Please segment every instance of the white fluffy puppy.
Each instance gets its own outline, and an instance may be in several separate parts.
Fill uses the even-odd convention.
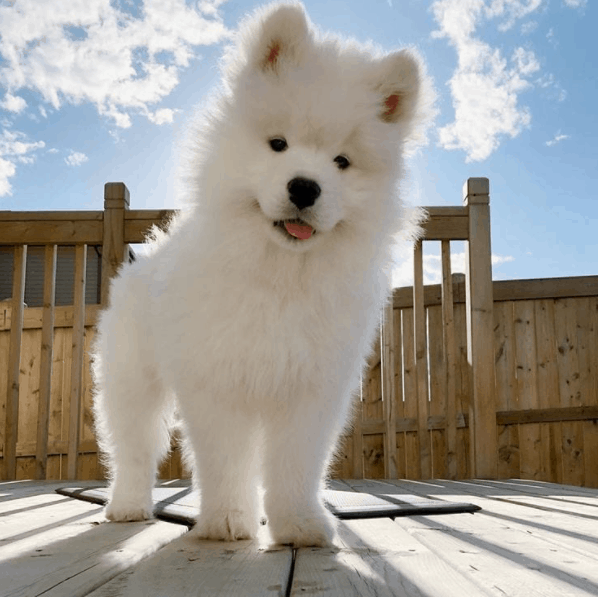
[[[197,204],[191,216],[178,219],[145,257],[124,266],[112,284],[110,306],[101,317],[94,357],[96,430],[111,473],[111,497],[105,513],[113,521],[148,519],[152,513],[151,491],[159,462],[169,448],[169,426],[174,408],[180,414],[195,483],[202,497],[195,531],[200,538],[231,540],[254,537],[258,527],[258,484],[264,486],[264,508],[273,542],[298,546],[331,544],[335,534],[335,520],[318,497],[338,438],[350,419],[351,403],[378,327],[381,308],[389,296],[394,236],[414,225],[397,194],[405,144],[419,134],[429,96],[421,64],[414,51],[402,50],[389,54],[318,33],[309,22],[301,3],[268,5],[242,23],[234,49],[226,53],[223,66],[224,86],[193,133],[191,192]]]

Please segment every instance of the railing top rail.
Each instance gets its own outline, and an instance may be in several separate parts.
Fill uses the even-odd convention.
[[[104,211],[65,211],[0,211],[0,245],[34,244],[102,244],[103,238],[102,229]],[[468,229],[467,225],[469,210],[468,206],[433,206],[423,208],[429,216],[422,226],[425,240],[468,240]],[[178,210],[166,209],[141,209],[137,210],[125,210],[125,243],[138,243],[143,242],[147,230],[151,225],[164,223],[176,214]]]

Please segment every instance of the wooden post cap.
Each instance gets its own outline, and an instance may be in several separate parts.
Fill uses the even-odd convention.
[[[470,178],[463,184],[463,203],[466,204],[476,203],[489,204],[489,178],[479,177],[481,178]]]
[[[130,204],[130,196],[129,191],[125,184],[121,182],[110,182],[105,184],[104,191],[104,209],[117,208],[123,208],[128,209]]]

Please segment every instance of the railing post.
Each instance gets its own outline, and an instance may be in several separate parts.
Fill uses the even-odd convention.
[[[385,422],[384,447],[384,461],[385,479],[397,479],[397,469],[396,404],[395,365],[395,347],[393,303],[392,299],[384,309],[383,325],[381,329],[382,341],[381,357],[382,361],[382,384],[383,414]]]
[[[110,281],[115,275],[122,262],[128,260],[128,246],[124,240],[125,210],[129,208],[129,192],[125,184],[121,182],[105,184],[104,201],[103,239],[101,273],[101,303],[104,308],[108,306],[108,301]]]
[[[489,193],[489,180],[485,178],[469,178],[463,187],[463,202],[469,209],[469,238],[466,251],[466,305],[468,362],[471,368],[472,390],[469,412],[471,476],[475,478],[497,478],[498,465],[495,390],[493,311],[493,287],[492,280]]]
[[[36,457],[36,479],[45,481],[47,474],[47,469],[49,425],[49,415],[51,396],[52,366],[53,357],[55,294],[57,259],[57,244],[46,245],[44,253],[44,278],[42,328],[40,359],[40,385],[38,409]]]
[[[417,418],[420,466],[420,479],[428,479],[432,478],[431,441],[430,432],[428,427],[429,407],[428,376],[427,353],[428,355],[426,316],[424,301],[423,266],[423,242],[420,238],[414,245],[414,274],[413,297],[414,341],[414,357],[416,376],[417,400]]]
[[[77,245],[75,249],[75,270],[73,292],[74,297],[73,312],[72,345],[71,383],[70,404],[70,413],[68,443],[68,459],[67,478],[73,480],[77,478],[80,431],[81,407],[83,388],[83,375],[85,332],[85,299],[87,252],[87,245]]]

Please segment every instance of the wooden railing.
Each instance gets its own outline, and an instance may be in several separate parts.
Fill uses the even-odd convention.
[[[590,426],[596,427],[596,339],[565,349],[568,361],[585,364],[577,382],[574,368],[567,368],[561,351],[562,337],[578,327],[568,328],[576,304],[566,302],[566,308],[553,306],[555,319],[542,318],[542,305],[535,306],[534,333],[520,323],[532,307],[526,289],[536,287],[543,301],[579,301],[590,322],[580,333],[582,338],[595,338],[598,279],[588,280],[585,298],[547,298],[546,291],[554,292],[556,297],[575,296],[565,281],[491,282],[489,190],[488,179],[471,179],[465,184],[462,207],[428,207],[429,218],[424,227],[425,236],[414,248],[414,288],[395,290],[394,302],[386,308],[381,337],[363,385],[362,399],[358,402],[353,430],[345,439],[335,473],[347,477],[393,477],[426,478],[445,475],[452,478],[514,476],[546,470],[545,464],[532,470],[530,458],[538,460],[536,435],[553,434],[548,450],[555,451],[558,441],[575,456],[581,440],[586,455],[598,442]],[[130,210],[128,192],[122,183],[107,183],[105,190],[105,210],[100,212],[0,212],[0,245],[14,245],[12,301],[0,305],[0,405],[6,404],[4,426],[0,420],[0,475],[4,478],[97,478],[104,474],[98,461],[90,410],[92,397],[88,357],[97,312],[105,303],[109,279],[129,255],[128,244],[141,242],[150,226],[168,220],[172,211]],[[74,307],[54,306],[52,290],[56,245],[76,246]],[[23,307],[26,254],[30,245],[45,245],[45,282],[43,307]],[[99,246],[102,258],[101,305],[85,305],[85,245]],[[423,242],[441,242],[442,284],[434,287],[423,286]],[[450,266],[451,241],[465,241],[468,256],[465,282],[454,282]],[[521,370],[531,333],[544,356],[535,362],[536,385]],[[163,477],[183,474],[177,450],[161,470]],[[549,421],[562,414],[562,421],[581,416],[584,430]],[[582,384],[581,397],[566,401],[562,398],[571,384]],[[538,394],[553,383],[549,401],[540,400]],[[504,344],[500,334],[513,326],[522,332],[504,336]],[[592,471],[576,476],[580,483],[592,479]],[[558,460],[561,472],[567,460],[566,454]],[[544,429],[541,425],[560,425],[558,438],[556,428]],[[559,375],[543,375],[546,367]],[[545,423],[530,423],[540,416]]]
[[[431,416],[441,417],[446,434],[446,458],[450,475],[455,478],[464,472],[457,468],[459,414],[456,405],[458,347],[455,333],[453,278],[451,274],[451,241],[466,241],[465,310],[466,357],[469,377],[467,412],[469,424],[467,473],[473,477],[496,478],[498,474],[497,433],[495,414],[495,382],[493,344],[487,340],[493,335],[493,306],[490,238],[489,185],[487,178],[476,178],[467,180],[463,190],[463,206],[427,208],[430,216],[424,227],[424,238],[414,245],[414,285],[408,292],[411,308],[402,312],[396,309],[396,299],[406,291],[395,291],[395,300],[385,310],[379,346],[370,363],[370,370],[362,385],[362,398],[358,404],[351,433],[345,438],[334,473],[338,476],[361,478],[365,475],[389,478],[407,475],[411,478],[431,478],[435,469],[433,460],[437,453],[429,429]],[[429,325],[425,299],[427,290],[423,284],[423,242],[441,241],[442,282],[440,295],[441,309],[438,313],[438,335],[432,339],[428,338]],[[441,412],[433,412],[439,407],[430,391],[430,379],[436,379],[442,374],[446,392]],[[375,467],[367,466],[374,461]]]
[[[110,279],[129,254],[128,243],[141,243],[151,225],[160,224],[172,216],[172,210],[129,210],[129,193],[124,183],[109,183],[105,185],[104,211],[0,212],[0,245],[14,245],[11,301],[0,302],[0,330],[11,330],[8,345],[0,343],[0,404],[5,403],[5,418],[2,433],[0,471],[1,478],[73,478],[100,474],[90,412],[91,400],[91,385],[88,353],[98,308],[106,305]],[[75,245],[74,276],[74,303],[72,307],[56,307],[54,299],[57,249],[58,245]],[[27,248],[31,245],[45,245],[43,307],[30,309],[24,306]],[[101,254],[101,305],[85,305],[86,267],[87,246],[99,246]],[[52,469],[48,470],[48,454],[53,456]],[[82,452],[92,455],[82,462]],[[67,468],[63,468],[63,456],[67,456]],[[22,467],[17,471],[18,456]],[[57,355],[56,343],[61,352]]]
[[[493,281],[494,307],[494,330],[487,340],[493,349],[495,368],[495,403],[492,410],[498,434],[498,478],[525,478],[598,487],[598,276],[508,281]],[[422,430],[416,401],[413,323],[413,288],[396,289],[394,295],[392,333],[388,332],[388,314],[383,327],[382,346],[377,345],[364,381],[362,399],[358,405],[354,430],[345,437],[334,472],[335,476],[380,478],[389,477],[385,412],[394,411],[396,445],[389,448],[396,458],[398,478],[423,478],[420,437],[431,445],[432,478],[467,478],[472,476],[470,459],[471,441],[469,410],[471,399],[471,368],[467,356],[466,296],[465,283],[458,278],[453,284],[453,325],[454,349],[451,356],[445,347],[447,310],[442,301],[442,285],[424,287],[424,308],[426,312],[428,383],[427,423]],[[394,404],[384,405],[393,391],[386,379],[394,379]],[[392,338],[392,355],[388,346],[388,337]],[[390,376],[390,367],[394,367],[394,377]]]

